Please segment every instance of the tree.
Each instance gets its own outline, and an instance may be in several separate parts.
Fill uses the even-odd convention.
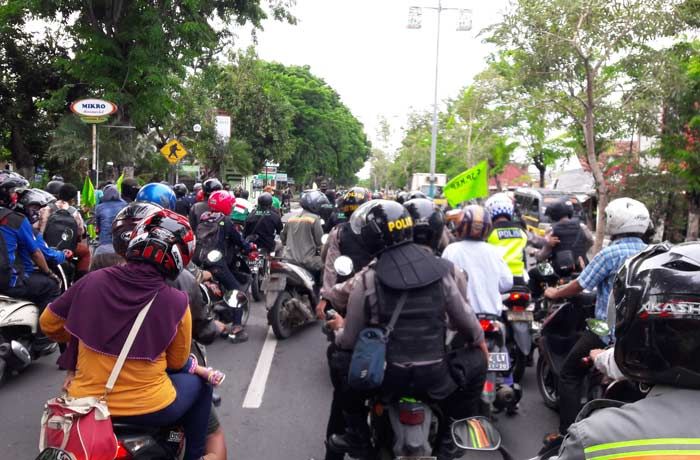
[[[594,177],[598,194],[598,207],[595,252],[602,246],[605,225],[603,212],[608,202],[608,185],[598,158],[601,152],[596,150],[596,140],[607,133],[601,129],[600,121],[618,109],[627,105],[631,99],[623,94],[629,79],[622,64],[623,58],[633,55],[642,55],[648,51],[647,44],[658,37],[676,34],[678,24],[675,13],[677,3],[664,0],[628,0],[622,1],[590,0],[519,0],[514,9],[507,14],[502,22],[491,28],[489,40],[507,51],[507,56],[522,74],[527,90],[548,112],[557,113],[579,125],[583,133],[586,157]]]

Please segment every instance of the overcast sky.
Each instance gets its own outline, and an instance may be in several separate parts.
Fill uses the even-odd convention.
[[[375,145],[378,117],[385,116],[394,128],[393,147],[397,147],[402,137],[400,130],[408,114],[413,110],[432,110],[437,21],[436,11],[423,9],[423,29],[411,30],[406,28],[409,6],[437,6],[437,0],[297,0],[293,12],[300,22],[295,26],[269,21],[265,23],[265,30],[259,33],[257,50],[260,58],[296,65],[309,65],[313,73],[321,77],[339,93],[343,101],[365,126],[366,133]],[[438,95],[440,102],[455,96],[485,65],[485,58],[491,49],[475,36],[483,28],[498,21],[507,4],[506,0],[473,1],[457,0],[443,0],[443,7],[466,8],[473,10],[473,29],[469,32],[456,32],[457,11],[444,11],[442,15],[439,88]],[[245,45],[247,41],[243,39],[238,44]]]

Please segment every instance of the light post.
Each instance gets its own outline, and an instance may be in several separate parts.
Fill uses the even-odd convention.
[[[442,0],[438,0],[438,7],[409,7],[409,19],[407,27],[410,29],[420,29],[422,25],[422,9],[436,10],[437,14],[437,25],[435,63],[435,72],[434,89],[433,110],[431,140],[430,155],[430,180],[429,197],[434,198],[436,177],[435,179],[438,113],[438,88],[439,66],[441,16],[443,11],[459,11],[459,17],[457,31],[467,31],[471,30],[472,23],[471,18],[471,10],[467,9],[451,8],[442,7]]]

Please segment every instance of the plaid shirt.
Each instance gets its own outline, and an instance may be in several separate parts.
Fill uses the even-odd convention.
[[[598,287],[595,312],[596,319],[607,320],[607,308],[609,297],[611,293],[615,274],[628,258],[642,251],[647,246],[639,237],[625,237],[614,241],[607,247],[601,250],[585,268],[579,276],[577,280],[580,285],[585,289],[589,290]]]

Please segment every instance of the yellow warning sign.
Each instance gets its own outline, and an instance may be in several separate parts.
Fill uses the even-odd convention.
[[[178,140],[174,139],[163,146],[160,150],[162,154],[170,164],[176,164],[183,158],[187,155],[187,152],[182,144]]]

